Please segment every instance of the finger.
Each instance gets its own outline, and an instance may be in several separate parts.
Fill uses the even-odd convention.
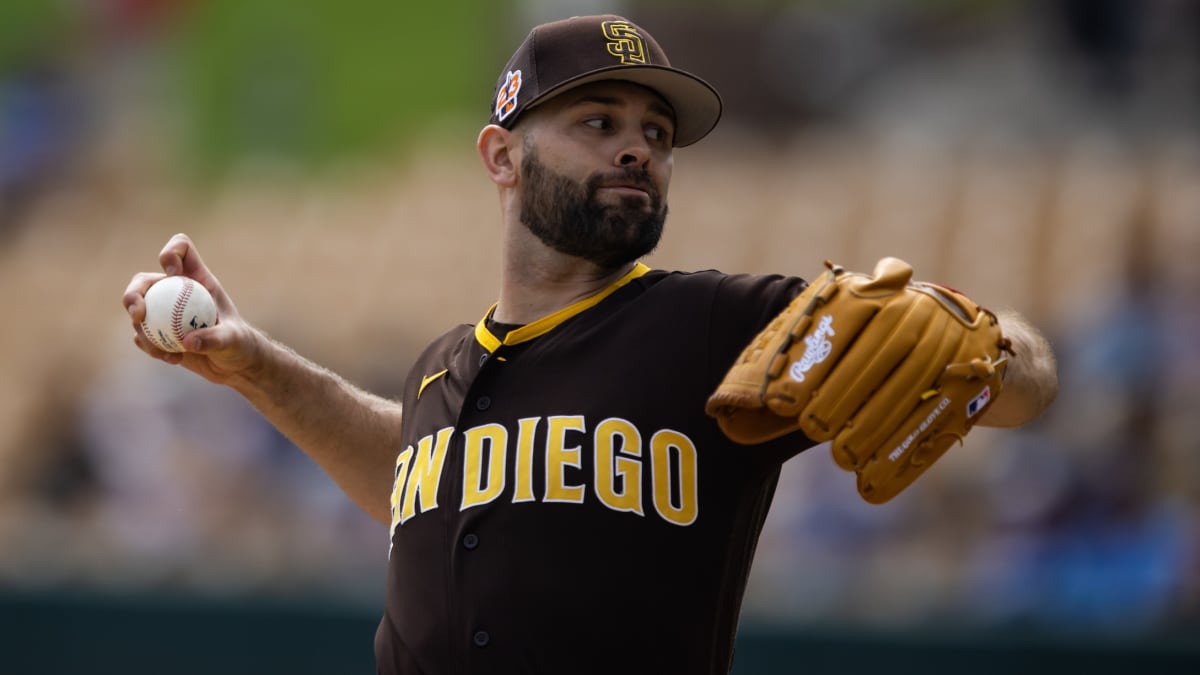
[[[145,319],[145,305],[144,296],[149,287],[164,277],[162,273],[143,273],[134,274],[123,295],[121,302],[135,324],[139,324]]]
[[[177,233],[170,238],[159,254],[159,262],[166,275],[185,275],[197,278],[196,272],[207,272],[207,269],[189,236],[183,233]]]
[[[192,278],[203,285],[213,297],[220,315],[228,315],[235,313],[236,309],[215,275],[211,271],[204,262],[197,248],[188,235],[181,232],[171,237],[159,255],[160,264],[167,275],[184,275]]]
[[[160,253],[158,261],[167,275],[182,275],[190,277],[198,281],[211,291],[218,285],[215,277],[204,262],[197,248],[188,235],[179,232],[171,237]]]

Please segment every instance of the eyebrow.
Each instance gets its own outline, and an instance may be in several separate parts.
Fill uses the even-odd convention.
[[[596,104],[614,106],[619,106],[624,104],[625,100],[619,97],[594,94],[587,94],[574,100],[569,103],[569,107],[573,107],[585,104]],[[651,112],[662,116],[670,120],[675,124],[675,114],[673,109],[666,104],[656,99],[651,101],[648,106]]]

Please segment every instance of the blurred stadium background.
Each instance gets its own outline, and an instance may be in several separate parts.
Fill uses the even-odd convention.
[[[4,0],[0,5],[0,303],[10,323],[0,334],[0,673],[372,673],[371,640],[381,606],[387,531],[358,512],[317,469],[233,395],[137,353],[118,297],[133,272],[155,268],[158,249],[177,230],[192,234],[246,316],[297,349],[381,394],[395,394],[418,348],[452,323],[473,321],[494,298],[497,234],[494,192],[478,168],[473,146],[502,63],[534,22],[584,13],[623,11],[652,31],[678,64],[709,78],[725,95],[727,118],[707,142],[679,151],[666,241],[650,260],[655,266],[816,275],[826,257],[859,269],[888,254],[910,259],[921,277],[949,282],[994,307],[1015,306],[1047,330],[1061,355],[1061,398],[1047,415],[1020,431],[978,431],[911,490],[883,508],[859,503],[851,481],[818,448],[789,463],[759,548],[740,633],[736,673],[1200,672],[1200,104],[1200,4],[1191,0],[700,0],[396,2],[385,0]]]

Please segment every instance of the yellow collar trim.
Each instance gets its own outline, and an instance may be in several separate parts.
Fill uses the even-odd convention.
[[[501,346],[510,346],[533,339],[547,333],[565,321],[594,306],[625,285],[649,272],[650,268],[639,261],[631,271],[600,292],[570,305],[512,331],[501,341],[486,328],[486,321],[493,313],[497,305],[493,304],[474,328],[476,340],[489,352],[493,352]]]

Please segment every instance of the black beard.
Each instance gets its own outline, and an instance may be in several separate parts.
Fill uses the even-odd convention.
[[[530,147],[521,169],[521,221],[546,245],[559,252],[585,259],[605,269],[615,269],[649,254],[655,249],[661,238],[668,209],[644,168],[633,167],[594,174],[584,184],[552,171],[539,161],[535,150]],[[598,189],[615,181],[636,186],[648,192],[650,201],[634,196],[622,196],[616,205],[602,203],[597,198]]]

